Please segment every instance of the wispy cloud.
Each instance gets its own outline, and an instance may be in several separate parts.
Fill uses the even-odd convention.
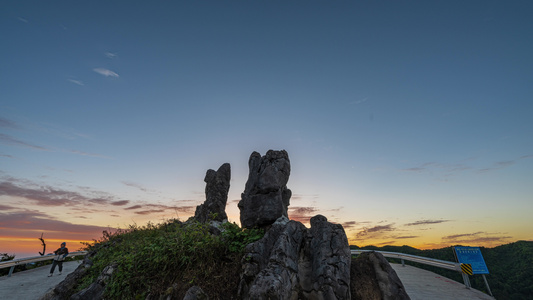
[[[148,192],[148,189],[137,183],[132,182],[128,181],[122,181],[121,183],[127,186],[135,188],[140,190],[144,192]]]
[[[442,240],[449,244],[468,244],[472,245],[479,244],[485,244],[485,245],[493,243],[499,244],[507,242],[512,238],[511,236],[503,235],[500,233],[491,233],[483,232],[479,231],[479,232],[459,234],[451,235],[442,237]]]
[[[138,205],[133,205],[133,206],[125,208],[127,210],[133,210],[142,208],[144,206]]]
[[[50,151],[50,150],[44,147],[27,143],[5,134],[0,133],[0,142],[5,142],[3,143],[19,146],[36,150],[46,151]]]
[[[90,153],[85,152],[76,150],[71,150],[69,151],[65,151],[67,152],[79,155],[86,156],[102,158],[107,158],[107,159],[111,158],[111,157],[103,155],[98,154]]]
[[[316,207],[293,207],[289,206],[288,213],[288,215],[290,219],[304,223],[309,223],[310,219],[315,215],[318,210]]]
[[[389,223],[391,224],[382,225],[378,225],[371,227],[367,228],[367,227],[364,228],[356,234],[355,239],[358,240],[371,237],[375,238],[383,234],[383,233],[395,231],[394,223]]]
[[[61,189],[47,185],[38,184],[31,181],[4,176],[4,181],[0,181],[0,196],[5,196],[16,197],[25,199],[38,206],[47,207],[67,207],[72,211],[85,214],[100,213],[104,210],[108,210],[112,207],[121,208],[126,211],[131,211],[135,214],[141,215],[145,215],[157,213],[171,213],[178,212],[186,214],[193,214],[197,205],[191,205],[191,201],[184,200],[178,202],[178,205],[170,205],[147,203],[133,203],[129,200],[115,200],[115,196],[102,192],[92,190],[89,188],[78,187],[83,190],[81,192]]]
[[[391,240],[392,241],[381,242],[376,244],[376,246],[380,246],[391,245],[395,244],[395,241]]]
[[[451,221],[449,220],[419,220],[421,221],[412,222],[414,223],[410,223],[404,224],[407,226],[415,226],[422,225],[437,224]]]
[[[6,134],[0,133],[0,143],[11,145],[43,151],[53,151],[51,152],[57,151],[75,154],[85,156],[97,157],[102,158],[110,158],[110,157],[98,154],[83,152],[84,151],[72,150],[50,149],[45,147],[33,144],[23,141],[11,136]],[[0,127],[8,127],[15,128],[13,123],[9,121],[4,119],[0,119]]]
[[[417,172],[421,172],[426,170],[426,168],[420,167],[410,167],[412,168],[401,169],[404,171]]]
[[[128,200],[121,200],[117,201],[111,202],[111,205],[118,206],[123,206],[129,204],[130,201]]]
[[[499,170],[513,165],[517,162],[514,160],[505,160],[507,161],[502,161],[496,162],[490,167],[479,169],[478,172],[483,173],[495,170]]]
[[[26,19],[21,17],[18,17],[17,19],[22,22],[26,23],[30,22]]]
[[[196,207],[196,206],[161,206],[158,208],[154,208],[137,211],[134,214],[145,215],[157,213],[163,213],[171,211],[183,213],[188,214],[194,214]]]
[[[434,172],[436,171],[449,173],[450,174],[471,169],[473,168],[463,164],[450,164],[431,162],[427,162],[420,165],[407,168],[401,169],[402,171],[411,172],[415,172],[419,173],[424,172]]]
[[[529,158],[533,157],[533,155],[525,155],[515,159],[509,159],[495,162],[488,166],[482,167],[476,167],[464,164],[463,163],[451,164],[432,162],[427,162],[422,164],[400,169],[401,171],[408,172],[430,174],[434,176],[448,177],[456,175],[466,171],[470,171],[474,172],[483,173],[503,169],[511,166],[516,164],[520,160]]]
[[[344,222],[340,224],[344,227],[343,228],[347,229],[355,227],[356,224],[357,226],[357,222],[355,221],[346,221],[348,222]]]
[[[102,68],[94,68],[93,71],[107,77],[114,77],[118,78],[119,76],[118,74],[108,69]]]
[[[0,211],[3,211],[15,209],[17,208],[12,206],[0,204]]]
[[[108,230],[111,228],[89,225],[85,225],[75,224],[55,219],[54,217],[41,212],[30,210],[21,210],[12,212],[0,212],[0,228],[3,228],[3,236],[35,238],[43,232],[45,233],[45,238],[78,239],[85,239],[89,240],[95,237],[101,236],[102,230]]]
[[[0,117],[0,127],[7,128],[16,129],[20,128],[16,123],[10,120]]]
[[[26,184],[20,186],[8,181],[0,182],[0,195],[3,195],[23,198],[35,202],[35,204],[42,206],[72,206],[76,205],[109,204],[113,202],[112,196],[108,196],[104,198],[100,197],[90,197],[77,192],[64,190],[47,186],[43,186],[35,185],[31,186]]]
[[[350,104],[354,104],[356,105],[361,104],[369,100],[369,98],[367,97],[364,98],[356,100],[350,102]]]
[[[420,236],[396,236],[393,238],[398,239],[408,239],[417,238]]]
[[[105,51],[104,55],[109,58],[112,59],[117,57],[117,54],[116,53],[106,52]]]
[[[135,214],[143,215],[147,215],[157,213],[163,213],[166,211],[163,209],[152,209],[148,210],[136,211]]]
[[[156,213],[175,212],[179,212],[187,214],[192,214],[195,212],[196,206],[192,205],[177,206],[173,206],[158,204],[143,204],[141,205],[135,205],[125,208],[127,210],[138,210],[133,213],[140,215],[147,215]]]
[[[84,83],[82,81],[71,79],[66,79],[70,82],[81,86],[84,86]]]
[[[314,200],[320,197],[319,196],[318,194],[296,194],[298,193],[291,195],[291,200]]]
[[[476,233],[459,234],[446,236],[442,237],[442,239],[447,240],[455,240],[459,238],[469,237],[476,236],[480,234],[482,234],[485,232],[474,232]]]

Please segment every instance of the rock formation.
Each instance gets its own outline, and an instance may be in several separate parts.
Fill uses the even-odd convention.
[[[258,152],[253,152],[249,159],[249,174],[245,189],[241,196],[241,200],[238,204],[240,211],[240,219],[242,227],[248,228],[259,227],[264,227],[274,223],[280,216],[288,217],[287,211],[290,203],[291,192],[286,185],[288,181],[290,173],[290,161],[287,152],[284,150],[279,151],[269,150],[263,158]]]
[[[243,299],[350,299],[350,251],[344,230],[341,225],[329,223],[324,216],[319,215],[311,218],[311,228],[307,229],[302,223],[288,220],[285,216],[280,217],[270,228],[262,239],[247,246],[239,287],[239,297]]]
[[[350,275],[351,279],[351,291],[352,299],[359,300],[371,300],[375,299],[384,300],[406,300],[410,299],[406,292],[404,287],[397,275],[383,255],[381,253],[372,251],[360,254],[356,259],[352,260]]]
[[[206,196],[206,200],[202,205],[197,206],[194,218],[200,222],[218,221],[220,222],[227,221],[227,216],[225,211],[230,184],[231,174],[230,163],[225,163],[216,171],[209,169],[206,173],[204,180],[206,184],[205,192]]]
[[[208,296],[200,287],[196,286],[192,286],[186,293],[183,299],[184,300],[209,300],[209,298]]]
[[[88,287],[77,293],[71,296],[70,299],[75,300],[91,300],[102,299],[104,294],[105,288],[111,277],[114,271],[117,270],[118,264],[115,263],[106,267],[102,270],[101,275],[97,279],[97,280],[92,283]]]
[[[312,299],[403,300],[410,299],[395,272],[383,256],[378,252],[364,253],[352,261],[347,238],[342,225],[330,223],[323,215],[317,215],[310,219],[311,228],[306,228],[302,223],[288,219],[287,209],[290,203],[291,192],[286,186],[290,173],[290,162],[287,152],[269,150],[263,158],[257,151],[252,153],[249,160],[249,176],[239,205],[241,225],[246,228],[260,227],[266,230],[263,238],[246,246],[245,253],[243,258],[237,297],[244,300],[251,299]],[[208,170],[205,177],[206,187],[206,201],[197,207],[194,218],[198,221],[211,223],[209,231],[213,234],[220,234],[221,230],[217,225],[228,219],[225,211],[231,174],[230,165],[225,163],[217,171]],[[102,299],[106,284],[118,266],[115,262],[101,271],[101,275],[87,288],[75,294],[73,290],[92,264],[91,257],[95,257],[95,251],[91,251],[85,258],[82,264],[62,282],[41,299]],[[177,281],[167,291],[164,295],[149,294],[145,299],[176,299],[179,292]],[[198,285],[189,289],[184,299],[208,299],[207,295]]]

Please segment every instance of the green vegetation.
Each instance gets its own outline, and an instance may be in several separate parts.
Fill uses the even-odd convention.
[[[91,259],[94,263],[78,288],[78,290],[84,289],[97,278],[106,266],[116,264],[117,268],[106,287],[105,293],[107,299],[145,299],[147,295],[173,295],[182,297],[191,286],[197,285],[206,291],[211,299],[231,299],[236,295],[244,247],[249,243],[256,241],[263,236],[263,231],[242,229],[233,223],[226,223],[222,225],[224,231],[219,235],[211,234],[209,225],[192,221],[183,223],[174,219],[163,224],[150,224],[141,227],[135,226],[113,233],[104,232],[102,239],[86,246],[86,250],[97,252]]]
[[[533,299],[533,241],[519,241],[513,243],[491,248],[480,247],[481,251],[490,273],[486,276],[493,294],[496,299],[511,299],[515,300],[526,299]],[[429,250],[421,250],[407,246],[387,246],[381,247],[369,246],[360,248],[356,246],[351,246],[352,249],[358,249],[373,250],[397,252],[450,261],[455,261],[452,247]],[[459,282],[463,282],[461,274],[457,272],[406,261],[407,264],[431,271]],[[488,293],[481,275],[470,276],[471,284],[474,288]],[[400,261],[391,259],[389,261],[398,263]]]

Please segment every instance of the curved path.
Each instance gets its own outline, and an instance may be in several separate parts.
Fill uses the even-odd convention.
[[[48,265],[30,270],[21,272],[13,273],[11,277],[4,276],[0,277],[0,299],[11,300],[37,300],[63,280],[65,276],[74,271],[81,262],[82,261],[69,261],[63,263],[63,270],[62,275],[58,275],[58,269],[57,265],[53,277],[47,277],[50,271],[51,265]]]
[[[475,289],[466,289],[463,284],[441,276],[432,272],[420,269],[407,265],[403,267],[399,264],[390,264],[394,269],[403,283],[408,294],[412,300],[425,300],[429,299],[436,300],[493,300],[493,298]],[[80,262],[76,261],[64,262],[62,275],[58,275],[57,267],[53,277],[46,277],[48,276],[51,265],[46,266],[22,272],[15,273],[9,278],[6,276],[0,277],[0,298],[7,300],[37,300],[65,278],[65,276],[75,270]]]
[[[391,264],[404,286],[408,295],[410,296],[411,300],[425,300],[429,299],[436,300],[495,300],[490,296],[478,290],[472,289],[467,289],[464,284],[455,281],[432,272],[407,265],[404,267],[400,264]]]

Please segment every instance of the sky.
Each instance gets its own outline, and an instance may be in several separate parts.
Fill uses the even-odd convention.
[[[0,252],[32,257],[42,250],[38,238],[43,235],[50,253],[64,240],[71,251],[81,248],[80,242],[102,238],[102,232],[174,219],[187,220],[205,199],[205,172],[230,162],[232,171],[227,211],[230,221],[239,223],[238,203],[248,175],[248,159],[252,151],[287,150],[291,163],[291,176],[287,185],[293,194],[288,216],[309,226],[309,218],[320,213],[332,222],[344,225],[350,245],[406,245],[426,249],[458,245],[492,247],[520,240],[533,240],[533,28],[533,1],[210,1],[10,1],[3,4],[0,13],[0,235]]]

